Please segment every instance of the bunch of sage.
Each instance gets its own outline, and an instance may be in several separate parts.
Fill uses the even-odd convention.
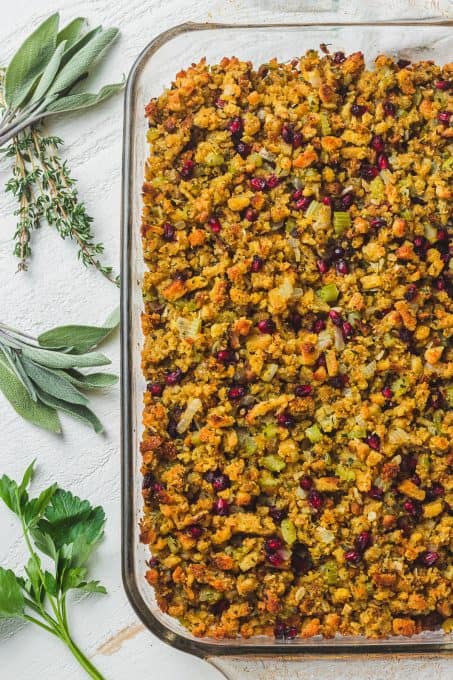
[[[99,680],[103,677],[77,645],[72,637],[68,617],[68,594],[72,591],[106,594],[106,589],[96,580],[88,580],[88,559],[103,537],[105,521],[105,513],[101,507],[93,507],[88,500],[83,500],[53,484],[34,498],[29,498],[29,488],[34,472],[33,461],[19,483],[5,475],[0,478],[0,498],[19,519],[23,536],[29,555],[22,577],[11,570],[0,567],[0,619],[17,619],[32,623],[61,640],[68,648],[89,677]],[[45,561],[52,564],[51,570],[47,569],[42,560],[40,553],[44,556]]]
[[[89,425],[98,433],[103,431],[102,423],[89,407],[89,400],[83,392],[105,388],[117,383],[117,375],[103,372],[85,373],[79,369],[103,366],[112,362],[103,354],[94,350],[119,324],[119,310],[115,311],[102,326],[69,325],[53,328],[35,338],[0,322],[0,389],[19,415],[38,426],[55,433],[62,432],[58,412],[65,413]]]
[[[59,31],[59,14],[55,13],[44,21],[24,42],[13,57],[7,68],[0,72],[0,146],[3,152],[12,162],[13,176],[5,187],[16,198],[18,222],[15,235],[15,253],[19,260],[19,270],[26,270],[31,252],[31,234],[44,221],[55,227],[62,238],[69,238],[77,243],[79,257],[85,266],[94,266],[107,278],[118,285],[119,279],[112,274],[112,268],[101,263],[99,256],[103,251],[103,245],[94,241],[91,225],[92,219],[79,199],[73,178],[66,163],[61,161],[57,148],[63,143],[58,137],[42,135],[40,122],[48,116],[85,109],[96,105],[123,89],[124,81],[103,86],[96,94],[83,90],[84,82],[118,36],[118,29],[97,27],[88,31],[86,18],[76,18]]]

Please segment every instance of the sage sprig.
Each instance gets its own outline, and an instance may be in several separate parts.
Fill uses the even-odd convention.
[[[23,43],[13,57],[5,72],[4,85],[4,95],[5,109],[0,124],[0,147],[4,145],[21,131],[48,116],[69,111],[74,111],[98,104],[122,89],[124,83],[120,82],[104,86],[99,92],[94,94],[81,89],[81,85],[118,36],[118,29],[97,27],[85,33],[86,23],[85,18],[78,18],[59,31],[59,14],[55,13],[43,22]]]
[[[16,198],[18,206],[15,212],[18,220],[14,236],[15,244],[14,253],[19,259],[18,270],[26,271],[32,251],[31,244],[33,232],[45,222],[54,227],[62,238],[72,240],[78,245],[78,257],[85,266],[93,266],[107,279],[119,286],[119,277],[114,275],[111,267],[103,264],[100,258],[104,245],[95,241],[92,229],[92,220],[78,195],[75,182],[66,163],[61,160],[59,150],[62,140],[55,136],[45,136],[41,130],[43,118],[51,115],[80,110],[97,105],[122,89],[124,81],[103,86],[96,94],[83,90],[85,80],[116,39],[119,31],[114,28],[104,29],[100,26],[88,31],[85,18],[77,18],[59,31],[59,16],[57,12],[44,22],[24,41],[7,68],[0,68],[0,152],[11,160],[13,175],[6,185],[6,190]]]
[[[84,392],[109,387],[117,382],[117,376],[106,372],[83,373],[80,369],[97,367],[112,363],[105,355],[93,350],[119,325],[119,310],[115,311],[102,326],[69,325],[53,328],[35,338],[0,322],[0,389],[19,415],[30,422],[54,433],[61,433],[61,426],[58,412],[66,413],[76,419],[89,425],[98,433],[103,431],[103,425],[89,407],[89,400]]]
[[[61,640],[69,649],[88,676],[96,680],[103,680],[103,677],[76,644],[71,633],[68,615],[68,596],[71,591],[106,594],[106,589],[96,580],[88,580],[88,559],[104,536],[105,514],[101,507],[93,507],[88,500],[82,500],[68,491],[60,489],[56,483],[45,489],[35,498],[29,498],[29,489],[34,473],[34,460],[26,470],[20,483],[4,475],[0,479],[0,498],[19,520],[23,536],[29,555],[23,575],[18,575],[10,569],[0,568],[0,619],[17,619],[32,623]]]

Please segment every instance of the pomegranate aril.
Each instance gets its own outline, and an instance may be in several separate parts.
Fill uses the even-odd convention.
[[[309,491],[313,486],[313,481],[311,477],[305,475],[299,479],[299,484],[302,489],[306,491]]]
[[[440,241],[449,241],[449,234],[447,230],[448,229],[438,229],[437,234],[437,240]]]
[[[289,124],[285,123],[282,127],[281,131],[281,135],[284,141],[288,144],[292,144],[294,135],[292,127]]]
[[[293,136],[292,145],[293,149],[296,149],[301,147],[303,140],[302,134],[299,132],[295,132]]]
[[[385,154],[381,153],[383,154],[379,154],[377,160],[377,164],[380,170],[389,169],[390,165],[388,158]]]
[[[327,206],[331,206],[332,204],[332,199],[328,196],[324,196],[322,200],[322,203]]]
[[[375,433],[374,433],[366,437],[366,442],[370,448],[374,450],[379,451],[380,447],[380,437]]]
[[[299,397],[303,397],[311,395],[313,391],[312,385],[305,384],[304,385],[300,385],[296,386],[294,391],[296,396]]]
[[[211,229],[213,233],[219,233],[221,230],[221,226],[220,222],[217,217],[211,217],[208,222]]]
[[[379,169],[377,167],[367,164],[363,164],[360,169],[360,176],[364,179],[368,181],[370,181],[376,177],[379,173]]]
[[[167,222],[163,224],[163,239],[168,242],[173,241],[175,236],[175,230],[174,226]]]
[[[440,111],[437,116],[437,120],[442,124],[448,125],[449,124],[452,113],[448,111]]]
[[[251,188],[255,191],[262,191],[266,189],[267,188],[267,184],[266,180],[262,177],[255,177],[250,180],[250,182]]]
[[[238,136],[242,135],[244,127],[243,120],[239,117],[234,117],[228,124],[228,129],[233,136]]]
[[[426,498],[429,500],[434,500],[443,496],[445,492],[445,490],[442,484],[438,482],[432,482],[431,486],[426,489]]]
[[[371,142],[371,146],[378,152],[382,152],[384,150],[385,146],[384,141],[382,137],[378,135],[376,135],[372,138]]]
[[[213,489],[217,492],[222,491],[230,487],[230,480],[228,476],[223,473],[216,473],[212,481]]]
[[[319,333],[324,330],[325,330],[326,326],[325,320],[321,319],[317,319],[313,324],[312,328],[313,332],[318,333]]]
[[[295,208],[298,210],[306,210],[309,206],[312,201],[312,197],[303,197],[296,201]]]
[[[406,292],[404,296],[407,301],[413,301],[417,295],[418,291],[416,284],[410,284],[408,287]]]
[[[437,562],[439,558],[439,554],[435,551],[426,551],[420,555],[419,554],[418,560],[419,564],[428,567],[432,566]]]
[[[244,216],[247,221],[252,222],[256,221],[258,217],[258,215],[257,211],[252,208],[247,208],[247,209]]]
[[[436,89],[442,90],[444,91],[449,89],[451,85],[451,84],[449,81],[445,80],[438,80],[440,81],[436,81],[435,84]]]
[[[354,565],[359,563],[361,559],[361,555],[359,551],[357,550],[352,549],[347,551],[346,550],[344,557],[347,563],[354,564]]]
[[[340,314],[335,310],[331,309],[329,312],[329,317],[333,324],[339,327],[342,325],[342,318]]]
[[[219,350],[216,355],[216,360],[225,365],[233,364],[236,363],[236,358],[233,351],[228,349],[222,349],[224,350]]]
[[[275,175],[270,175],[266,180],[266,184],[268,189],[272,189],[276,187],[280,182],[279,178]]]
[[[345,260],[339,259],[336,265],[336,269],[338,273],[344,275],[349,273],[349,268]]]
[[[235,147],[236,152],[244,159],[248,157],[250,155],[251,151],[251,147],[250,145],[243,142],[238,142]]]
[[[260,321],[257,323],[257,327],[261,334],[271,334],[275,333],[276,329],[276,327],[275,323],[272,319],[268,318]]]
[[[374,218],[370,221],[370,225],[372,229],[378,229],[383,227],[386,226],[386,220],[382,218]]]
[[[231,400],[236,401],[241,399],[245,396],[246,392],[246,388],[241,385],[237,385],[239,386],[234,386],[228,389],[228,398]]]
[[[256,255],[254,255],[252,259],[251,267],[251,271],[255,273],[261,271],[264,265],[264,261],[260,256]]]
[[[309,550],[305,544],[297,542],[293,545],[291,560],[291,567],[293,572],[297,575],[302,575],[308,573],[313,566],[313,561],[310,554]]]
[[[393,392],[391,388],[389,387],[384,387],[382,390],[382,395],[387,399],[392,399],[393,397]]]
[[[365,105],[353,104],[351,107],[351,114],[356,117],[360,117],[367,111],[367,107]]]
[[[155,479],[153,474],[149,472],[143,475],[142,486],[142,490],[148,489],[152,487]]]
[[[162,383],[155,382],[153,383],[148,383],[147,387],[147,391],[151,393],[152,396],[158,397],[162,396],[164,388],[164,384]]]
[[[192,178],[194,171],[195,163],[191,160],[187,160],[183,165],[180,174],[183,179],[187,180]]]
[[[290,414],[286,413],[280,413],[282,414],[278,414],[276,419],[279,426],[289,428],[287,429],[294,427],[295,423],[294,419]]]
[[[395,116],[396,112],[396,108],[394,104],[391,102],[384,102],[383,106],[384,112],[386,116]]]
[[[267,555],[267,558],[270,564],[275,567],[279,567],[284,563],[284,559],[282,553],[278,551],[274,552]]]
[[[269,510],[269,514],[272,519],[277,523],[279,523],[285,518],[287,514],[285,510],[274,507],[270,507]]]
[[[340,64],[344,62],[346,58],[345,54],[341,51],[338,51],[334,53],[333,58],[333,63],[338,64]]]
[[[342,327],[342,332],[344,339],[348,339],[352,337],[354,333],[354,330],[352,326],[349,322],[343,322]]]
[[[285,633],[285,637],[288,639],[293,639],[298,636],[298,631],[296,627],[294,626],[287,626],[286,629]]]
[[[265,545],[264,545],[266,553],[272,553],[282,549],[283,547],[283,541],[278,537],[270,537],[265,540]]]
[[[289,323],[292,329],[296,332],[300,330],[302,326],[302,316],[297,312],[292,312],[289,318]]]
[[[186,530],[187,533],[191,538],[196,539],[200,538],[203,532],[202,526],[194,524],[193,525],[189,525]]]
[[[384,490],[381,488],[375,485],[373,485],[370,489],[368,493],[368,494],[372,499],[377,500],[382,500],[384,495]]]
[[[320,493],[315,490],[311,491],[308,497],[308,501],[311,506],[316,510],[318,510],[322,507],[323,503],[323,498]]]
[[[358,551],[362,553],[369,548],[372,544],[372,537],[371,532],[366,530],[360,533],[356,540],[355,546]]]
[[[176,385],[176,384],[180,383],[183,378],[183,372],[179,368],[175,370],[167,373],[164,378],[166,384],[170,386]]]
[[[341,206],[343,209],[347,209],[351,206],[354,201],[354,196],[352,192],[345,194],[341,199]]]
[[[285,639],[286,635],[286,625],[282,622],[277,622],[274,627],[274,631],[273,629],[275,639]]]
[[[328,262],[324,260],[318,260],[316,264],[318,269],[321,274],[324,274],[328,272],[329,268]]]
[[[219,498],[214,502],[213,507],[213,513],[222,516],[228,516],[230,512],[230,508],[229,504],[225,499]]]
[[[296,201],[300,199],[303,195],[303,190],[301,189],[296,189],[291,196],[292,201]]]

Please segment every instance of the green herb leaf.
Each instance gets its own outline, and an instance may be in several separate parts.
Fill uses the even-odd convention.
[[[70,348],[78,353],[83,353],[88,352],[95,347],[111,333],[119,324],[119,314],[116,309],[103,326],[68,325],[53,328],[38,336],[38,341],[41,346],[47,348]]]
[[[42,583],[40,571],[41,567],[41,561],[38,555],[35,554],[29,558],[28,562],[25,568],[25,571],[28,577],[28,582],[26,582],[25,587],[31,596],[37,601],[41,603],[44,599],[45,595],[45,591]]]
[[[20,504],[18,501],[18,486],[15,481],[10,479],[7,475],[3,475],[0,479],[0,497],[11,511],[16,514],[19,514],[20,510]]]
[[[77,587],[85,592],[94,593],[107,594],[107,591],[105,587],[101,585],[99,581],[92,581],[82,583]]]
[[[58,594],[58,586],[55,577],[49,572],[45,570],[44,577],[44,583],[46,591],[48,594],[56,598]]]
[[[60,423],[57,412],[52,408],[42,403],[33,401],[26,389],[22,383],[13,372],[6,360],[3,353],[0,348],[0,389],[19,415],[30,422],[52,432],[57,433],[61,431]]]
[[[48,368],[59,369],[82,367],[99,366],[112,363],[106,356],[98,352],[92,352],[84,354],[75,355],[24,345],[21,351],[23,355],[39,364]]]
[[[67,50],[62,61],[62,65],[64,65],[70,61],[76,53],[80,51],[86,44],[91,41],[93,37],[100,33],[102,29],[102,26],[98,26],[80,36],[72,45],[67,47]]]
[[[30,103],[39,102],[46,93],[54,80],[60,67],[61,61],[65,50],[66,42],[64,41],[59,45],[58,45],[51,59],[45,69],[31,98]]]
[[[60,31],[57,36],[57,46],[64,42],[66,43],[65,48],[66,52],[71,47],[78,41],[83,30],[86,26],[87,22],[86,18],[82,17],[78,17],[73,20],[62,29]]]
[[[37,395],[32,383],[26,374],[17,353],[13,352],[7,345],[3,345],[1,350],[11,369],[26,389],[33,401],[37,401]]]
[[[124,81],[104,86],[97,94],[85,92],[79,93],[60,98],[48,106],[46,115],[50,113],[56,114],[65,112],[74,111],[94,106],[109,98],[119,92],[124,88]]]
[[[13,571],[0,567],[0,618],[24,618],[25,600],[22,591],[20,581]]]
[[[70,403],[85,405],[89,403],[87,398],[78,391],[65,377],[56,374],[51,370],[40,366],[24,357],[23,363],[28,375],[41,390],[57,398]]]
[[[110,28],[101,31],[97,34],[84,46],[80,49],[75,54],[61,70],[52,86],[48,92],[47,99],[50,102],[53,95],[58,95],[74,85],[78,80],[92,69],[93,65],[113,42],[117,37],[119,33],[118,29]]]
[[[58,484],[54,484],[42,491],[38,497],[30,500],[26,505],[23,512],[25,523],[28,528],[32,528],[42,517],[53,496],[57,490]]]
[[[88,500],[83,501],[69,492],[59,489],[54,495],[45,512],[44,518],[38,523],[38,530],[50,538],[57,552],[64,546],[75,544],[80,546],[81,559],[76,566],[82,566],[95,546],[102,539],[105,520],[105,513],[101,507],[92,507]],[[71,557],[76,558],[74,552]]]
[[[46,20],[25,40],[12,59],[6,71],[5,78],[4,94],[6,103],[11,109],[15,109],[24,102],[37,78],[44,70],[51,59],[56,47],[59,18],[59,14],[55,13]]]
[[[72,404],[57,398],[40,390],[38,394],[41,401],[48,406],[57,410],[61,411],[70,415],[75,419],[92,426],[96,433],[102,433],[104,429],[102,423],[92,411],[86,406],[78,404]]]
[[[118,382],[118,376],[112,374],[99,372],[85,375],[78,371],[71,369],[63,373],[73,385],[81,389],[88,390],[94,390],[101,389],[112,386]]]

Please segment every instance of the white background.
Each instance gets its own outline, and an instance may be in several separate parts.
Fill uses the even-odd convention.
[[[114,388],[108,395],[95,398],[95,407],[107,429],[103,438],[64,417],[64,436],[59,438],[43,432],[19,419],[0,394],[0,471],[17,478],[35,455],[39,461],[36,489],[57,480],[61,486],[104,506],[108,517],[106,539],[98,551],[92,573],[107,586],[110,595],[86,598],[72,609],[71,619],[76,639],[109,680],[213,680],[222,676],[203,661],[181,654],[158,641],[142,627],[128,603],[120,580],[120,514],[119,391]],[[76,16],[89,16],[91,24],[118,25],[122,36],[100,71],[98,82],[112,82],[128,71],[137,54],[154,36],[173,25],[188,21],[288,21],[300,18],[293,8],[336,5],[328,0],[247,0],[58,0],[0,0],[0,66],[7,62],[18,45],[38,22],[59,8],[63,24]],[[87,271],[76,261],[74,244],[62,242],[47,226],[33,237],[33,263],[28,274],[15,274],[16,262],[13,256],[14,204],[2,189],[8,174],[0,167],[0,320],[32,333],[65,323],[100,323],[119,301],[118,291],[94,271]],[[54,120],[49,128],[65,140],[63,152],[78,182],[79,191],[94,219],[96,236],[106,244],[106,261],[117,265],[119,257],[119,219],[121,168],[122,100],[120,96],[93,111]],[[62,645],[39,629],[2,622],[0,626],[0,680],[77,680],[85,677]],[[280,678],[305,678],[374,680],[378,678],[448,679],[447,662],[437,659],[418,661],[394,660],[383,665],[363,659],[354,663],[304,663],[289,672],[268,663],[244,663],[237,677],[273,680]],[[25,558],[15,518],[2,506],[0,510],[0,564],[20,571]],[[383,18],[398,14],[402,6],[413,15],[417,7],[427,13],[451,8],[451,3],[429,0],[385,3],[378,0],[368,5],[368,16]],[[119,371],[119,343],[117,335],[104,348],[113,360],[113,369]],[[345,17],[354,15],[351,2],[346,3]]]

